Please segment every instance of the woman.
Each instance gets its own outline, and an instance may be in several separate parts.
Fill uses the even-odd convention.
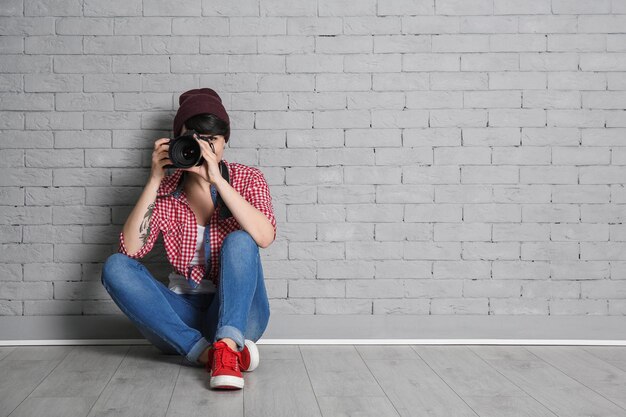
[[[193,129],[204,159],[203,165],[177,170],[167,177],[164,169],[173,162],[168,158],[169,138],[156,139],[152,159],[151,175],[143,192],[120,233],[119,253],[111,255],[105,262],[102,273],[102,283],[120,309],[128,316],[146,338],[165,353],[182,355],[193,364],[203,365],[211,375],[210,388],[238,389],[244,386],[241,370],[251,371],[258,365],[259,357],[255,343],[266,329],[270,314],[259,250],[268,247],[276,237],[276,224],[268,186],[260,170],[242,164],[226,162],[222,157],[230,135],[230,120],[218,94],[208,87],[184,92],[179,99],[180,105],[174,120],[174,138]],[[169,288],[154,278],[137,259],[146,255],[152,248],[161,231],[168,259],[176,272],[171,274]]]

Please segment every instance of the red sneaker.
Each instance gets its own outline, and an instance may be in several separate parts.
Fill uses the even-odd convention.
[[[245,339],[244,349],[240,352],[241,356],[240,369],[245,372],[252,372],[258,366],[259,362],[259,352],[257,347],[255,343],[251,340]],[[213,361],[213,353],[215,349],[211,346],[208,352],[208,360],[206,370],[210,373]]]
[[[258,366],[259,362],[259,352],[257,347],[255,343],[251,340],[245,339],[244,349],[241,352],[241,363],[240,363],[242,371],[250,372],[254,370]]]
[[[207,367],[211,366],[210,388],[235,389],[239,389],[244,387],[244,380],[240,368],[241,352],[231,349],[224,341],[217,341],[213,343],[212,361],[207,363]]]

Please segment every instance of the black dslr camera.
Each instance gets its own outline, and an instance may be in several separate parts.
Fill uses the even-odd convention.
[[[174,163],[163,166],[166,168],[182,168],[184,169],[202,165],[205,160],[202,154],[200,144],[195,140],[194,135],[197,135],[198,140],[204,140],[208,142],[214,154],[216,154],[213,143],[203,135],[202,136],[193,130],[188,130],[184,134],[169,140],[168,157]],[[219,209],[219,215],[220,219],[225,219],[233,216],[227,205],[223,201],[220,194],[217,192],[217,205]],[[228,168],[224,166],[223,162],[219,161],[218,165],[223,178],[230,183]]]
[[[169,164],[164,167],[169,168],[173,167],[178,168],[190,168],[196,166],[200,166],[205,162],[201,152],[201,147],[195,139],[193,135],[197,135],[198,140],[206,140],[215,154],[215,150],[212,143],[207,139],[200,136],[195,130],[188,130],[184,134],[172,139],[168,142],[169,146],[168,155],[173,164]]]

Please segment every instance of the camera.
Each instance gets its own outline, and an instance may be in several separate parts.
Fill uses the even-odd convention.
[[[184,134],[169,140],[168,158],[174,163],[164,166],[167,168],[190,168],[196,166],[201,166],[204,162],[204,157],[202,156],[201,147],[193,136],[199,134],[193,130],[187,130]],[[206,140],[211,145],[210,141],[200,137],[197,138],[200,140]],[[215,153],[213,146],[211,147]]]

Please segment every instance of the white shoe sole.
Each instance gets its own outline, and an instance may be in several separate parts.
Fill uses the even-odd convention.
[[[213,388],[244,388],[244,379],[238,377],[227,375],[218,375],[220,376],[211,377],[210,382],[210,387]]]
[[[245,346],[247,346],[250,354],[250,365],[248,369],[242,371],[246,372],[250,372],[254,370],[259,364],[259,353],[258,349],[256,345],[253,341],[246,339],[245,340]]]

